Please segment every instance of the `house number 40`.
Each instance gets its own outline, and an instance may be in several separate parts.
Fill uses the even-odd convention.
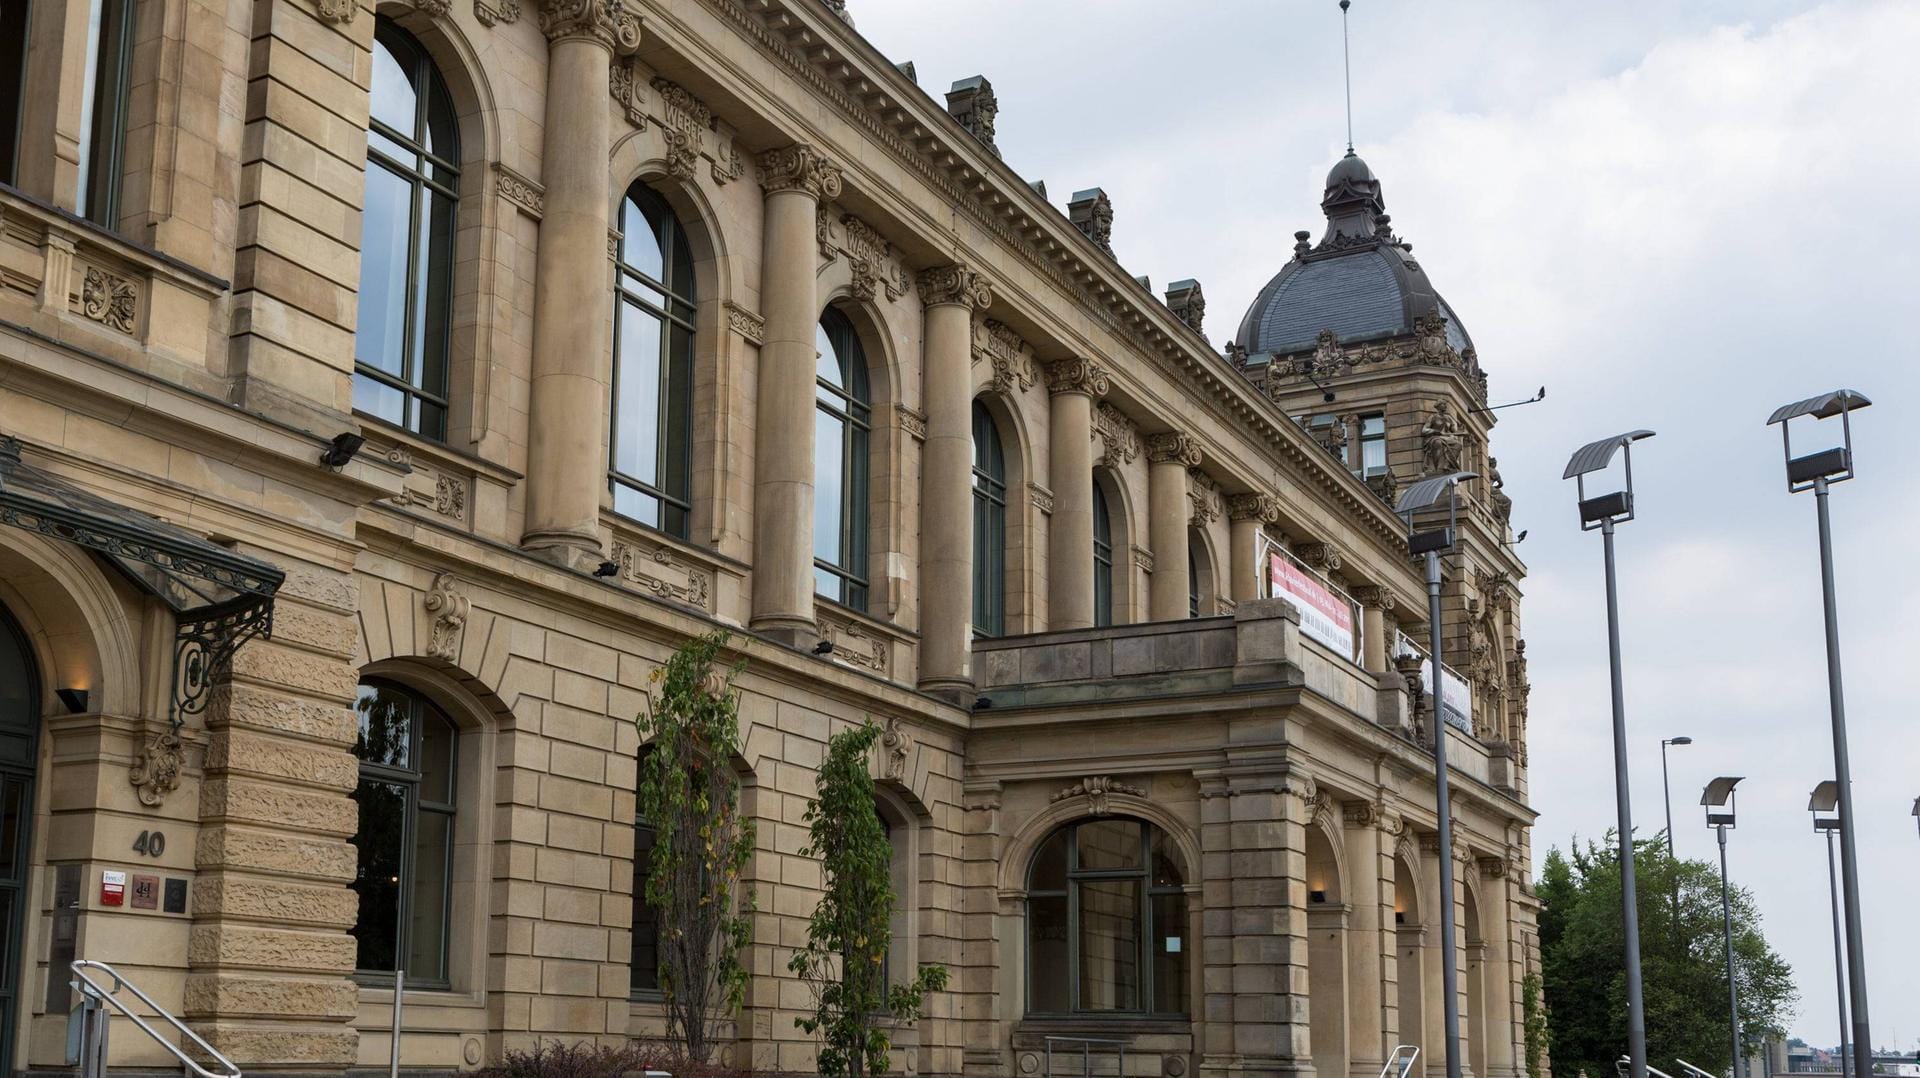
[[[156,858],[160,857],[164,852],[166,845],[166,839],[164,834],[156,829],[152,831],[142,831],[134,841],[132,846],[133,852]]]

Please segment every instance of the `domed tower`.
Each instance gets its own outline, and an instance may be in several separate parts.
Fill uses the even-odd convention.
[[[1445,594],[1448,663],[1473,684],[1475,733],[1512,762],[1499,784],[1518,790],[1525,758],[1526,676],[1516,585],[1525,568],[1515,555],[1509,525],[1511,506],[1487,447],[1495,416],[1486,410],[1486,379],[1462,320],[1439,294],[1408,243],[1394,235],[1380,180],[1351,149],[1328,173],[1321,204],[1327,226],[1316,244],[1308,231],[1296,232],[1291,260],[1262,288],[1241,322],[1228,356],[1267,395],[1390,505],[1401,487],[1427,475],[1471,470],[1484,478],[1463,485],[1461,542],[1448,562]],[[1409,626],[1424,620],[1424,611],[1398,611]]]

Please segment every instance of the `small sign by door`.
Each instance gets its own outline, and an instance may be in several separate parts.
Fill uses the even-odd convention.
[[[120,906],[124,903],[127,881],[127,872],[115,870],[102,871],[100,901],[103,906]]]
[[[156,876],[148,875],[133,875],[130,906],[136,909],[157,909],[159,902],[160,879]]]

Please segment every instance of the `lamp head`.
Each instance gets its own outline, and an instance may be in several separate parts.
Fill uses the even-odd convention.
[[[1850,412],[1869,406],[1872,402],[1862,394],[1849,389],[1840,389],[1779,407],[1773,413],[1766,423],[1781,426],[1789,492],[1798,492],[1808,489],[1823,481],[1829,483],[1845,481],[1855,475],[1851,445]],[[1841,419],[1842,438],[1839,446],[1795,457],[1791,444],[1791,420],[1808,415],[1820,421],[1837,416]]]
[[[1693,744],[1693,739],[1689,736],[1680,736],[1669,739],[1664,743],[1676,746],[1685,746]]]
[[[1415,555],[1440,552],[1452,548],[1457,517],[1457,499],[1455,493],[1458,483],[1479,477],[1477,472],[1460,471],[1426,478],[1414,483],[1403,492],[1394,510],[1405,521],[1409,531],[1409,552]],[[1448,523],[1443,527],[1420,532],[1413,532],[1413,516],[1437,505],[1443,496],[1447,499]]]
[[[1562,477],[1576,479],[1578,504],[1582,530],[1592,530],[1610,522],[1617,523],[1633,519],[1634,515],[1630,446],[1632,442],[1654,436],[1654,431],[1641,429],[1628,432],[1588,443],[1572,454]],[[1585,493],[1584,483],[1586,475],[1607,469],[1617,451],[1621,455],[1623,463],[1623,486],[1619,490],[1590,497]]]
[[[1706,821],[1709,827],[1735,827],[1735,809],[1734,788],[1744,777],[1720,777],[1711,781],[1704,789],[1700,804],[1706,807]]]
[[[1838,811],[1838,784],[1831,779],[1820,783],[1813,789],[1808,805],[1808,811],[1813,814],[1813,826],[1816,831],[1824,832],[1838,829],[1840,822]]]

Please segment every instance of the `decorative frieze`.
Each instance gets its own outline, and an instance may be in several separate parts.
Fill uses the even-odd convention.
[[[1146,438],[1145,445],[1148,460],[1152,463],[1176,463],[1188,468],[1198,467],[1203,459],[1197,443],[1191,436],[1183,432],[1170,431],[1153,434]]]
[[[766,328],[764,318],[758,314],[748,310],[731,301],[727,301],[724,305],[729,329],[756,346],[764,344]]]
[[[535,220],[541,218],[544,211],[544,191],[541,185],[527,178],[500,162],[495,162],[493,166],[495,189],[499,196]]]
[[[1110,798],[1114,793],[1145,797],[1147,792],[1142,788],[1125,783],[1107,776],[1090,776],[1055,793],[1049,800],[1052,804],[1078,797],[1086,798],[1088,816],[1104,816],[1111,813]]]
[[[1036,483],[1029,483],[1029,489],[1032,503],[1036,509],[1045,514],[1052,514],[1054,506],[1054,497],[1051,492]]]
[[[691,181],[695,175],[700,157],[706,152],[705,137],[713,122],[712,114],[707,106],[686,89],[665,78],[657,77],[649,83],[658,96],[661,112],[661,129],[666,148],[666,166],[670,174],[684,181]]]
[[[1098,463],[1114,469],[1137,458],[1140,448],[1137,425],[1114,405],[1102,401],[1095,408],[1092,427],[1093,437],[1104,445]]]
[[[973,326],[973,358],[976,363],[984,359],[992,365],[992,385],[1003,393],[1028,390],[1041,379],[1041,373],[1030,346],[1009,327],[993,319],[985,319]]]
[[[895,410],[900,429],[916,440],[924,441],[927,435],[926,419],[925,415],[902,404],[896,404]]]
[[[1278,523],[1280,508],[1279,500],[1269,494],[1261,493],[1242,493],[1229,496],[1226,501],[1226,509],[1230,522],[1252,521],[1260,524],[1271,525]]]
[[[423,597],[423,606],[432,620],[429,640],[426,651],[427,656],[451,663],[458,663],[460,639],[471,609],[471,600],[459,592],[457,579],[450,573],[440,573],[434,580],[430,589]]]
[[[618,579],[668,601],[678,602],[712,612],[713,574],[704,567],[691,562],[672,548],[633,534],[613,543],[612,560],[618,565]]]
[[[1149,573],[1153,572],[1154,566],[1154,559],[1151,551],[1135,545],[1132,549],[1133,560],[1137,569]]]
[[[511,24],[517,22],[522,13],[521,0],[500,0],[496,3],[490,3],[486,0],[474,0],[473,8],[476,19],[484,26],[491,27],[502,24]]]
[[[1112,256],[1111,237],[1113,214],[1111,203],[1103,189],[1098,187],[1076,192],[1068,204],[1068,213],[1071,223],[1101,250]]]
[[[873,632],[862,623],[824,606],[816,607],[816,615],[822,640],[830,644],[832,657],[853,666],[869,670],[884,676],[889,674],[891,649],[888,640]]]
[[[134,334],[137,311],[137,294],[134,284],[127,279],[96,266],[87,266],[83,280],[80,308],[84,317],[129,335]]]
[[[622,56],[632,53],[640,45],[640,19],[626,9],[622,0],[541,0],[538,16],[541,30],[551,44],[573,37],[587,37],[602,43]]]
[[[609,92],[629,123],[638,129],[644,130],[647,125],[646,103],[642,72],[637,58],[633,57],[614,58],[609,70]]]
[[[850,289],[857,298],[872,301],[883,287],[889,300],[897,300],[913,287],[911,275],[897,261],[893,247],[878,232],[857,216],[848,213],[840,215],[841,239],[837,245],[839,252],[847,255],[851,276]],[[817,230],[825,254],[832,260],[835,245],[830,224],[817,222]]]
[[[842,188],[841,169],[808,143],[797,143],[762,153],[757,160],[761,186],[769,194],[787,191],[800,191],[820,201],[828,201],[838,197]]]
[[[1079,393],[1095,397],[1103,396],[1110,387],[1109,377],[1101,367],[1090,359],[1074,358],[1046,363],[1043,372],[1049,393]]]
[[[992,294],[990,285],[980,274],[968,267],[958,264],[950,264],[921,271],[916,280],[924,305],[934,306],[947,304],[965,306],[974,310],[986,310],[992,305]]]
[[[1189,469],[1188,495],[1191,509],[1189,522],[1194,527],[1203,528],[1218,520],[1222,512],[1224,500],[1219,485],[1206,473],[1198,469]]]

